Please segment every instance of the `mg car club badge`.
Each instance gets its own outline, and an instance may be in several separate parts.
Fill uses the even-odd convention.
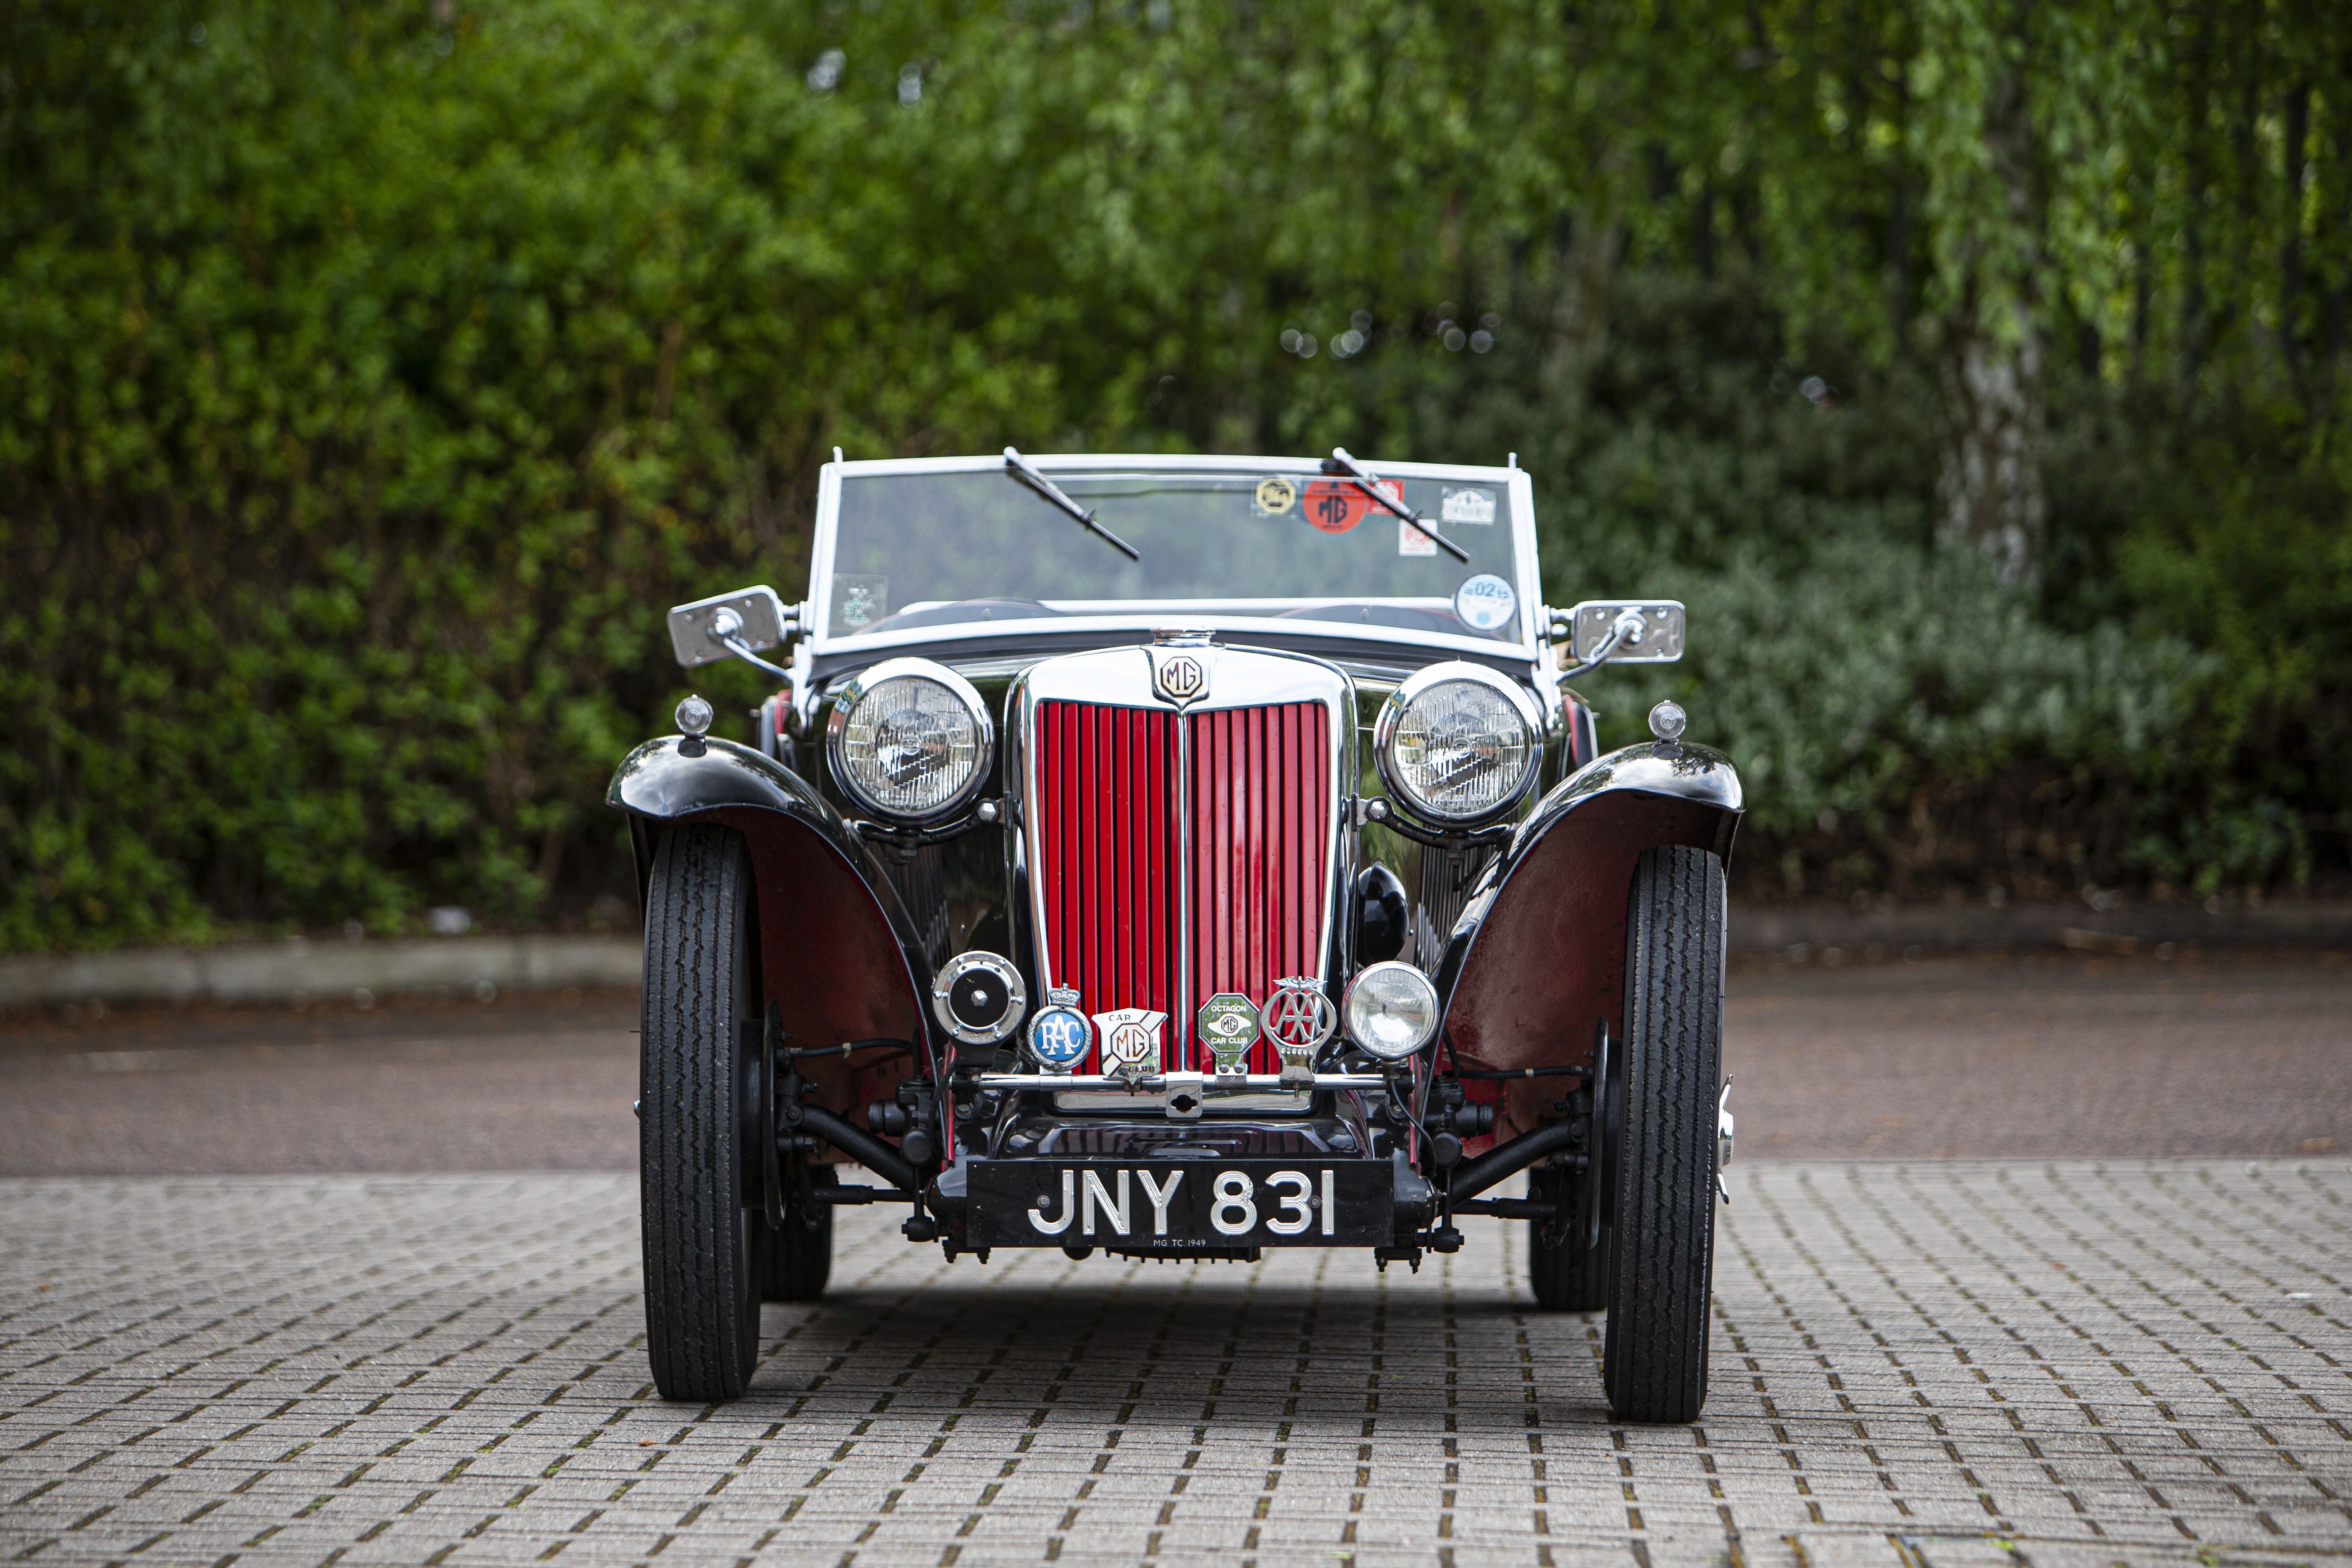
[[[1311,1083],[1315,1059],[1336,1028],[1338,1011],[1314,977],[1292,977],[1280,979],[1264,1011],[1263,1033],[1277,1047],[1283,1065],[1280,1077],[1286,1083]]]
[[[1197,1011],[1196,1022],[1199,1037],[1211,1049],[1219,1077],[1246,1073],[1246,1055],[1259,1034],[1261,1021],[1258,1009],[1244,994],[1223,992],[1209,998]]]
[[[1052,987],[1045,990],[1046,1005],[1034,1016],[1027,1034],[1028,1054],[1043,1071],[1065,1075],[1073,1072],[1093,1044],[1093,1027],[1087,1016],[1076,1008],[1082,994],[1076,988]]]
[[[1126,1008],[1094,1015],[1094,1021],[1101,1032],[1106,1069],[1110,1075],[1126,1078],[1131,1083],[1161,1071],[1161,1031],[1168,1015],[1140,1008]]]

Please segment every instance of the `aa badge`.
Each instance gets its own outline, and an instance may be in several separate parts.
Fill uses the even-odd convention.
[[[1218,1077],[1246,1073],[1246,1055],[1259,1034],[1261,1021],[1258,1009],[1244,994],[1223,992],[1209,998],[1197,1011],[1196,1021],[1199,1037],[1212,1051]]]
[[[1093,1016],[1101,1035],[1107,1073],[1125,1078],[1131,1083],[1161,1071],[1161,1037],[1167,1014],[1138,1008],[1125,1008]]]
[[[1285,1083],[1301,1086],[1311,1085],[1315,1060],[1337,1027],[1338,1011],[1314,977],[1282,978],[1264,1010],[1263,1035],[1276,1047],[1283,1064],[1280,1078]]]
[[[1043,1071],[1058,1074],[1072,1073],[1092,1047],[1094,1031],[1087,1016],[1076,1009],[1082,994],[1075,988],[1051,987],[1045,994],[1048,1005],[1034,1016],[1027,1033],[1028,1053]]]

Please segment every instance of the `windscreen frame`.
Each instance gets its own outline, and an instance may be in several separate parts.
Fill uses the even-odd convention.
[[[1107,642],[1169,623],[1171,617],[1222,634],[1276,633],[1346,642],[1444,650],[1460,657],[1538,660],[1543,637],[1531,484],[1526,471],[1514,468],[1384,462],[1369,465],[1381,477],[1490,485],[1508,490],[1516,609],[1510,637],[1269,616],[1202,613],[1176,599],[1136,599],[1113,611],[1034,619],[948,623],[876,632],[836,632],[830,624],[842,489],[845,479],[907,475],[984,472],[1004,468],[1001,456],[826,463],[821,469],[803,636],[813,658],[885,657],[917,648],[950,649],[957,643],[999,641],[1024,627],[1057,639],[1099,636]],[[1032,455],[1029,460],[1050,477],[1147,471],[1277,475],[1307,482],[1329,478],[1313,458],[1150,454]],[[1103,541],[1089,539],[1074,521],[1063,522],[1070,549],[1110,549]]]

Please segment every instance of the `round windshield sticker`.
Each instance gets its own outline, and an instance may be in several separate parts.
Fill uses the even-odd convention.
[[[1297,485],[1290,479],[1277,475],[1262,479],[1255,489],[1255,502],[1261,512],[1274,516],[1287,512],[1296,502],[1297,496]]]
[[[1308,521],[1318,530],[1331,534],[1347,533],[1375,510],[1391,516],[1354,481],[1324,479],[1309,484],[1305,493],[1304,510]],[[1394,480],[1379,481],[1382,495],[1402,503],[1402,487]]]
[[[1508,626],[1516,614],[1516,594],[1505,579],[1491,574],[1478,574],[1468,578],[1457,588],[1454,600],[1454,612],[1465,624],[1480,632],[1493,632]]]

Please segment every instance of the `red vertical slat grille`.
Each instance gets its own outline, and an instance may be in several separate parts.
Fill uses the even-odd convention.
[[[1192,994],[1196,1001],[1223,991],[1239,991],[1262,1006],[1280,978],[1319,974],[1331,782],[1327,710],[1318,701],[1200,713],[1188,719],[1192,756],[1195,889]],[[1280,1063],[1274,1048],[1261,1040],[1252,1052],[1251,1071],[1277,1072]]]
[[[1049,701],[1038,706],[1036,772],[1041,790],[1041,881],[1045,947],[1054,984],[1077,988],[1088,1014],[1139,1006],[1171,1014],[1169,1036],[1174,1037],[1178,963],[1176,927],[1181,837],[1176,814],[1177,735],[1174,716],[1159,710]],[[1077,1068],[1085,1073],[1101,1071],[1098,1052]]]
[[[1192,1040],[1192,1018],[1179,1016],[1180,874],[1192,888],[1191,1007],[1220,991],[1239,991],[1262,1006],[1281,976],[1320,973],[1331,786],[1328,710],[1312,701],[1196,714],[1181,721],[1190,726],[1192,857],[1184,865],[1177,718],[1162,710],[1048,700],[1038,705],[1035,731],[1044,942],[1054,984],[1077,987],[1089,1015],[1132,1005],[1169,1013],[1167,1066],[1205,1071],[1212,1060]],[[1251,1071],[1278,1071],[1277,1055],[1261,1041],[1251,1056]],[[1078,1070],[1101,1071],[1098,1053]]]

